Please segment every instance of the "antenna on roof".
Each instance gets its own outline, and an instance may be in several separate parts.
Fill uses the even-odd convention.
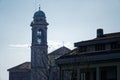
[[[39,10],[41,10],[41,7],[39,3]]]
[[[64,40],[63,42],[63,48],[64,46]]]

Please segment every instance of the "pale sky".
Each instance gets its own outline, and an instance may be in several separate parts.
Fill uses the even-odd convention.
[[[36,0],[36,6],[35,4],[35,0],[0,0],[0,46],[0,80],[8,80],[8,74],[7,69],[8,69],[15,66],[27,61],[30,61],[30,55],[31,35],[31,29],[30,24],[33,19],[33,15],[36,10],[38,10],[38,6],[40,3],[41,7],[41,10],[45,12],[47,21],[49,23],[48,28],[48,34],[49,52],[50,52],[56,49],[61,46],[63,46],[63,42],[64,40],[64,45],[72,49],[73,47],[73,43],[94,38],[96,37],[96,29],[99,28],[103,28],[105,33],[120,32],[120,0]]]

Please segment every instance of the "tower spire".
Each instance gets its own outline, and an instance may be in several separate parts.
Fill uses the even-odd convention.
[[[41,10],[41,7],[39,3],[39,10]]]

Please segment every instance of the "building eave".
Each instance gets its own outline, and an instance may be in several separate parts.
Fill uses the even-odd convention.
[[[120,52],[115,53],[113,52],[114,53],[109,53],[105,54],[107,53],[98,54],[94,54],[90,55],[91,54],[86,55],[88,54],[84,55],[80,55],[72,57],[66,57],[61,59],[57,59],[56,63],[59,65],[66,64],[80,63],[84,63],[93,62],[105,61],[114,60],[120,60]]]

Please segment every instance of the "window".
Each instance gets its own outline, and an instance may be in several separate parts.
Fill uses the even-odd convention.
[[[40,36],[42,32],[41,31],[37,31],[37,35],[39,35]]]
[[[95,68],[85,68],[81,69],[79,76],[80,76],[80,80],[96,80],[96,72]]]
[[[114,42],[112,43],[111,44],[111,49],[119,49],[120,47],[120,43]]]
[[[61,71],[63,72],[62,76],[62,80],[77,80],[77,70],[65,70]]]
[[[41,39],[38,38],[37,40],[38,44],[41,44]]]
[[[62,73],[62,80],[72,80],[72,71],[70,70],[63,70]]]
[[[116,66],[111,66],[109,67],[101,67],[100,72],[101,77],[100,75],[101,79],[102,80],[117,80],[117,70]]]
[[[41,44],[42,40],[41,41],[42,37],[42,30],[40,28],[37,32],[37,43],[40,44]]]
[[[77,70],[73,70],[72,73],[72,80],[77,80]]]
[[[87,50],[87,46],[83,46],[79,47],[79,52],[86,52]]]
[[[105,50],[105,44],[96,44],[95,47],[96,52],[97,51],[101,50]]]

